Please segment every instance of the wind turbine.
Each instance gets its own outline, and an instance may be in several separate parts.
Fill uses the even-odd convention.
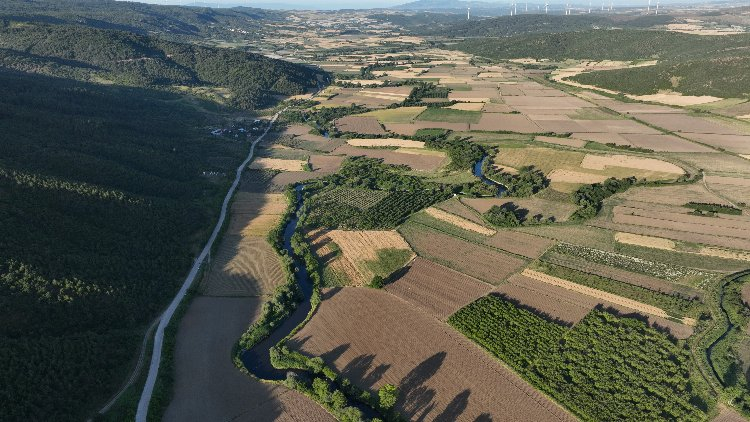
[[[651,0],[649,0],[648,3],[647,14],[650,14],[651,4]]]
[[[613,0],[610,0],[609,11],[610,12],[612,11],[613,5]]]
[[[588,13],[591,14],[592,7],[592,3],[591,0],[589,2],[589,6]]]
[[[468,2],[467,9],[467,20],[470,20],[471,16],[470,11],[470,2]]]
[[[660,4],[659,0],[657,0],[655,12],[656,15],[658,15],[659,11],[659,2]]]
[[[545,14],[548,14],[548,10],[549,4],[547,0],[545,3]]]

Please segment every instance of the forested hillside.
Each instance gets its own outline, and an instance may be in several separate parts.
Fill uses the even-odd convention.
[[[525,35],[512,37],[485,39],[469,39],[447,47],[494,59],[530,58],[560,60],[570,59],[611,60],[636,60],[649,59],[672,60],[688,60],[703,57],[708,53],[713,57],[732,57],[738,55],[747,55],[746,47],[750,41],[749,34],[717,37],[710,37],[663,31],[637,30],[594,30],[588,31]]]
[[[306,89],[315,87],[323,72],[306,67],[234,49],[213,48],[172,42],[125,32],[66,25],[5,23],[0,29],[0,66],[22,71],[89,81],[105,82],[140,87],[156,87],[174,89],[178,86],[219,88],[228,90],[227,103],[232,106],[249,109],[267,105],[274,95],[291,95],[303,93]]]
[[[506,16],[489,19],[468,21],[464,19],[459,23],[439,30],[433,29],[432,34],[453,37],[501,37],[542,33],[558,33],[590,30],[595,29],[628,28],[649,28],[669,23],[674,19],[668,15],[652,16],[639,16],[635,17],[627,16],[577,15],[568,16],[544,14],[522,14],[515,16]]]
[[[658,65],[652,66],[581,74],[575,77],[575,81],[632,94],[652,94],[662,90],[673,90],[686,95],[711,95],[721,97],[748,97],[750,93],[750,75],[746,70],[750,61],[750,51],[746,48],[750,41],[750,35],[702,36],[663,31],[645,30],[595,30],[591,31],[526,35],[487,39],[469,39],[447,47],[498,60],[521,58],[548,59],[558,61],[569,59],[590,60],[658,60]]]
[[[214,9],[203,7],[182,7],[109,0],[4,0],[0,4],[0,18],[21,22],[29,22],[63,24],[75,24],[104,29],[114,29],[143,34],[157,34],[163,38],[181,41],[198,41],[206,38],[219,37],[223,39],[252,37],[252,30],[261,28],[264,22],[283,20],[284,12],[248,8]],[[243,27],[247,34],[229,30]]]
[[[205,238],[214,221],[228,181],[211,181],[201,176],[204,170],[227,172],[241,160],[247,145],[206,135],[206,117],[175,95],[134,88],[110,87],[0,70],[0,240],[0,380],[0,399],[3,421],[57,420],[81,420],[121,384],[134,357],[145,326],[162,310],[189,268],[201,240]]]
[[[738,98],[750,98],[750,54],[740,55],[733,57],[712,57],[708,54],[688,61],[668,61],[651,66],[617,70],[610,70],[580,74],[572,78],[577,82],[636,95],[645,95],[657,93],[661,90],[671,90],[679,92],[685,95],[708,95],[723,98],[731,97]]]

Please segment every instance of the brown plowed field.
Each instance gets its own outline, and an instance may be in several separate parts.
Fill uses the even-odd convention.
[[[385,131],[376,118],[372,117],[348,116],[343,118],[336,120],[335,124],[341,132],[351,132],[368,135],[386,135]]]
[[[675,216],[649,217],[629,214],[615,214],[612,220],[615,223],[634,225],[687,232],[690,233],[746,239],[750,239],[750,230],[731,227],[725,227],[718,225],[712,225],[713,221],[709,221],[704,224],[698,222],[678,221],[684,218]],[[704,217],[694,217],[702,219],[719,220],[718,218]]]
[[[447,318],[458,310],[491,291],[493,286],[422,258],[418,258],[413,261],[406,274],[394,282],[386,286],[385,290],[404,300],[421,308],[431,315],[443,320]]]
[[[436,205],[436,207],[450,213],[464,218],[475,223],[482,225],[486,224],[482,218],[478,215],[476,211],[470,208],[463,204],[460,200],[455,198],[452,198],[448,200],[443,202]]]
[[[229,421],[244,422],[267,421],[336,421],[322,407],[299,393],[276,385],[262,383],[240,373],[231,360],[232,348],[239,337],[260,313],[262,300],[254,298],[221,298],[199,297],[193,300],[179,325],[174,356],[174,392],[163,419],[167,422],[202,421]]]
[[[320,356],[338,372],[358,386],[374,391],[385,383],[396,385],[400,393],[396,408],[408,420],[453,421],[499,420],[510,421],[573,421],[573,417],[473,343],[444,323],[387,292],[372,289],[344,288],[324,291],[324,298],[315,316],[289,343],[290,347],[311,356]]]
[[[653,150],[659,152],[689,153],[712,152],[716,151],[708,147],[685,140],[672,135],[627,134],[622,135],[634,146]]]
[[[327,174],[337,172],[344,160],[344,157],[337,156],[319,155],[312,155],[309,160],[312,169],[316,174],[317,177],[323,174]]]
[[[675,132],[714,134],[740,134],[734,128],[705,119],[684,114],[635,114],[634,116],[638,119],[659,127]]]
[[[490,247],[476,244],[421,226],[402,226],[401,233],[419,256],[429,259],[486,282],[496,285],[504,281],[507,277],[521,269],[527,263],[523,260],[501,252]]]
[[[644,217],[648,217],[695,225],[722,228],[730,228],[742,230],[750,230],[750,216],[738,215],[719,214],[715,217],[705,217],[687,214],[688,208],[681,209],[677,208],[670,212],[661,210],[645,209],[638,207],[615,206],[613,212],[617,215],[634,215]],[[737,235],[736,237],[745,237]]]
[[[437,122],[427,121],[421,121],[413,123],[400,123],[384,124],[387,130],[401,135],[412,136],[420,129],[428,129],[432,128],[439,129],[446,129],[458,132],[464,132],[469,130],[469,123],[463,123]]]
[[[647,203],[682,206],[689,202],[708,202],[728,205],[726,201],[719,197],[710,193],[704,188],[702,184],[693,184],[689,185],[682,185],[662,187],[638,187],[632,188],[624,193],[616,195],[617,198],[622,198]]]
[[[271,185],[269,188],[270,191],[283,192],[285,188],[289,185],[295,184],[321,176],[321,174],[317,173],[301,171],[295,172],[284,172],[277,175],[271,180]]]
[[[415,170],[426,171],[433,171],[437,169],[444,163],[445,159],[443,156],[422,154],[409,154],[383,149],[359,148],[347,144],[338,148],[333,152],[336,154],[343,154],[349,156],[363,156],[381,159],[387,164],[400,165],[406,165]]]
[[[499,232],[485,241],[486,244],[518,255],[533,259],[539,258],[543,253],[557,242],[537,236],[515,231],[504,230]]]
[[[528,306],[554,317],[556,316],[562,320],[565,318],[572,319],[578,315],[576,311],[559,304],[560,309],[554,308],[555,301],[551,301],[546,297],[552,297],[568,303],[591,309],[598,306],[612,309],[623,315],[636,315],[640,318],[647,318],[649,325],[664,328],[677,338],[684,339],[692,335],[694,329],[687,325],[675,322],[663,317],[647,313],[640,313],[631,308],[605,300],[601,297],[588,296],[576,290],[567,289],[554,283],[547,283],[528,276],[514,276],[512,283],[518,284],[522,283],[523,287],[540,293],[536,296],[532,295],[527,296]],[[502,291],[504,285],[499,287],[497,291]]]
[[[551,319],[559,321],[567,325],[574,325],[584,318],[599,303],[593,299],[559,287],[540,282],[531,278],[520,275],[514,275],[505,283],[496,288],[496,292],[528,308]]]
[[[619,223],[612,223],[599,219],[595,219],[588,223],[592,226],[617,231],[643,235],[661,237],[685,242],[716,246],[726,248],[743,250],[747,249],[748,239],[726,237],[708,234],[703,234],[674,230],[656,227]]]
[[[544,261],[583,272],[646,288],[647,289],[667,294],[678,294],[690,297],[701,296],[701,292],[686,286],[678,285],[657,278],[644,275],[601,264],[590,262],[585,259],[573,256],[555,253],[551,253],[544,256]]]
[[[525,116],[520,114],[494,114],[484,113],[479,122],[471,125],[471,130],[486,131],[503,131],[523,133],[534,133],[545,132],[539,126]]]

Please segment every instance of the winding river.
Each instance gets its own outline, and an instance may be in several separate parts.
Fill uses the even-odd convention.
[[[487,185],[498,188],[498,197],[501,197],[507,190],[505,186],[490,179],[485,176],[483,171],[484,163],[488,160],[489,156],[485,155],[483,158],[475,163],[473,169],[473,175],[477,177],[484,183]]]
[[[303,296],[302,301],[289,317],[279,326],[275,329],[269,337],[242,353],[241,358],[246,369],[252,374],[262,379],[279,381],[285,379],[288,370],[280,370],[273,367],[270,361],[270,349],[286,336],[296,327],[305,320],[311,308],[310,300],[313,292],[313,286],[303,261],[293,254],[291,243],[291,239],[297,228],[299,219],[298,215],[303,203],[302,198],[302,185],[298,185],[296,189],[297,199],[297,207],[293,216],[284,229],[283,238],[283,247],[287,254],[292,257],[296,271],[295,276]]]

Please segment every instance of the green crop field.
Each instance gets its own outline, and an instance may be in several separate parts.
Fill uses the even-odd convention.
[[[482,113],[475,111],[468,111],[440,108],[429,108],[417,117],[417,120],[424,121],[432,121],[452,123],[478,123],[481,118]]]

